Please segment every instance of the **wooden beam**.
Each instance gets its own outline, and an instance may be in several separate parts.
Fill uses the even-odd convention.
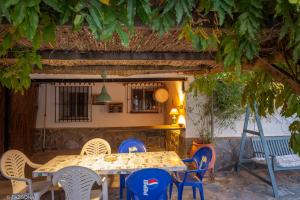
[[[100,51],[90,51],[86,52],[80,51],[53,50],[52,50],[43,50],[38,52],[43,59],[60,60],[179,60],[177,61],[184,60],[207,60],[214,59],[216,53],[206,52],[199,53],[197,52],[134,52],[124,51],[114,52],[104,51],[106,52]],[[14,55],[12,53],[8,53],[7,58],[14,58]]]
[[[118,75],[118,72],[123,72],[122,75],[125,72],[134,72],[138,74],[145,73],[143,74],[152,73],[180,73],[201,72],[209,70],[213,67],[205,65],[191,66],[183,66],[179,67],[175,66],[163,65],[156,66],[152,65],[137,65],[139,66],[131,65],[87,65],[65,66],[59,66],[47,65],[43,65],[43,69],[41,70],[35,68],[33,73],[37,73],[68,74],[100,74],[101,71],[106,70],[109,74],[114,75]]]
[[[116,82],[120,83],[141,82],[160,82],[179,81],[185,81],[188,79],[184,77],[179,77],[177,78],[110,78],[103,80],[102,78],[96,79],[58,79],[54,78],[42,79],[32,79],[32,82],[39,83],[86,83],[105,82]]]

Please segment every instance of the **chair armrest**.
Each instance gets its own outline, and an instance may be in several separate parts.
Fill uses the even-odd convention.
[[[192,158],[185,158],[187,159],[182,159],[183,162],[194,162],[194,159]]]
[[[42,166],[43,165],[39,164],[33,162],[29,160],[28,159],[27,163],[29,166],[35,169],[36,169]]]
[[[21,178],[8,176],[4,176],[7,178],[14,181],[19,181],[26,182],[28,186],[29,193],[33,195],[32,182],[32,180],[27,178]]]
[[[208,170],[206,169],[198,169],[196,170],[188,170],[185,172],[186,174],[190,173],[194,173],[205,172]]]
[[[187,175],[191,173],[195,173],[204,172],[208,170],[206,169],[197,169],[195,170],[189,170],[185,171],[184,176],[182,180],[184,182],[185,182]]]
[[[260,154],[264,156],[266,154],[263,152],[254,152],[252,153]],[[273,157],[277,157],[275,155],[269,154],[269,156]]]
[[[11,180],[18,181],[28,182],[26,183],[32,182],[32,180],[27,178],[21,178],[15,177],[7,176],[5,177]]]

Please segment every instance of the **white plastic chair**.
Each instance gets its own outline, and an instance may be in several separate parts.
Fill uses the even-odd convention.
[[[33,196],[35,200],[39,200],[42,195],[51,189],[51,194],[52,200],[54,200],[54,192],[51,181],[44,181],[32,182],[32,180],[25,177],[25,166],[27,163],[30,167],[35,169],[41,166],[40,164],[36,164],[30,161],[25,154],[20,151],[16,150],[9,150],[3,154],[1,160],[0,169],[4,177],[10,180],[12,184],[13,194],[21,194],[28,193]]]
[[[92,155],[107,154],[111,154],[111,148],[109,144],[106,140],[99,138],[94,138],[85,143],[81,151],[80,155]]]
[[[91,170],[87,168],[78,166],[70,166],[62,169],[56,172],[53,177],[53,184],[55,185],[59,184],[65,192],[65,200],[73,200],[78,199],[82,200],[99,199],[102,197],[103,200],[108,200],[108,190],[107,181],[105,177],[101,177]],[[92,187],[96,181],[97,185],[102,185],[102,190],[95,190],[91,191]]]

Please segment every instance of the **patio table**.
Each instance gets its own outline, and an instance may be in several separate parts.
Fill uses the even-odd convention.
[[[108,154],[98,155],[67,155],[57,156],[51,160],[34,171],[33,172],[33,177],[44,176],[52,176],[56,172],[61,169],[68,166],[79,166],[86,167],[93,170],[97,173],[101,175],[120,174],[128,174],[136,170],[147,168],[159,168],[164,169],[168,171],[183,171],[187,169],[186,165],[182,161],[176,153],[172,151],[161,151],[159,152],[131,153]]]

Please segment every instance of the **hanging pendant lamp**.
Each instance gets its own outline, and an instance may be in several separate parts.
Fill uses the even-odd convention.
[[[101,91],[99,95],[97,95],[96,99],[95,99],[97,103],[99,103],[104,104],[112,101],[112,99],[110,95],[109,95],[105,86],[105,81],[107,74],[106,76],[106,71],[102,71],[101,76],[103,80],[103,84],[104,83],[102,87]]]

